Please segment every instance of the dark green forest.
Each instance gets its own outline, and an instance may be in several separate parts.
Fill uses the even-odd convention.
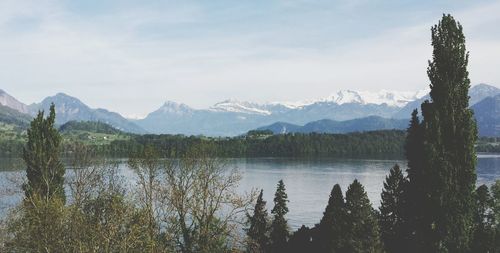
[[[77,143],[81,143],[103,156],[125,158],[134,153],[142,151],[146,145],[154,146],[165,157],[179,157],[186,153],[192,147],[201,144],[211,146],[213,155],[224,157],[341,157],[354,158],[358,157],[373,158],[404,158],[404,143],[406,136],[406,132],[401,130],[386,130],[340,134],[314,133],[305,133],[273,134],[268,132],[256,131],[250,131],[245,135],[234,137],[215,137],[172,135],[167,134],[157,135],[150,134],[142,135],[129,134],[118,130],[106,124],[98,122],[68,122],[59,128],[63,139],[60,150],[63,156],[68,156],[72,151]],[[20,129],[17,133],[12,133],[10,138],[5,137],[0,139],[0,157],[21,157],[25,139]],[[500,152],[500,139],[493,137],[481,137],[476,141],[476,152]]]
[[[308,157],[312,156],[345,157],[403,157],[403,146],[405,135],[404,131],[396,130],[389,130],[344,134],[321,134],[317,133],[303,134],[267,135],[250,134],[238,137],[218,138],[198,136],[168,135],[134,135],[117,132],[113,132],[108,127],[102,130],[112,134],[108,142],[95,144],[89,141],[92,136],[88,131],[82,132],[74,131],[69,131],[69,127],[62,129],[63,142],[60,149],[64,157],[69,154],[76,142],[81,142],[87,145],[97,153],[103,156],[114,157],[127,157],[131,154],[141,152],[145,146],[153,146],[162,153],[163,157],[180,157],[193,147],[200,144],[212,146],[211,151],[213,155],[223,157]],[[18,140],[3,140],[0,149],[0,155],[7,156],[20,156],[24,143]]]

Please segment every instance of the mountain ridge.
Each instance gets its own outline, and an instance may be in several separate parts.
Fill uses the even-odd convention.
[[[271,130],[274,134],[295,133],[339,133],[362,132],[378,130],[388,130],[395,129],[399,130],[406,129],[409,123],[409,119],[391,119],[374,116],[370,116],[368,117],[343,121],[337,121],[328,119],[324,119],[310,122],[302,126],[291,124],[284,122],[278,122],[271,125],[257,128],[256,130]]]
[[[100,108],[95,109],[91,108],[77,98],[63,93],[57,93],[56,95],[47,97],[40,102],[29,105],[29,112],[33,117],[40,110],[48,111],[51,104],[54,103],[57,116],[56,119],[56,124],[61,125],[67,122],[76,120],[77,121],[99,121],[110,125],[122,131],[134,133],[148,133],[146,131],[132,122],[126,119],[118,113],[108,111],[108,110]]]
[[[230,99],[219,102],[205,109],[196,109],[182,103],[167,101],[156,110],[151,112],[141,119],[127,119],[118,113],[99,108],[95,109],[91,108],[77,98],[60,92],[52,96],[47,97],[40,102],[27,106],[0,89],[0,103],[8,104],[18,111],[27,111],[33,117],[40,110],[47,110],[52,102],[56,103],[57,121],[59,125],[72,120],[83,121],[100,121],[111,125],[120,130],[135,133],[179,134],[192,135],[223,136],[235,136],[245,133],[250,130],[280,122],[289,124],[289,129],[294,127],[291,125],[303,126],[311,122],[326,119],[337,121],[343,121],[366,118],[372,116],[384,118],[405,119],[409,118],[412,110],[420,107],[421,102],[430,98],[428,94],[421,97],[427,90],[411,92],[382,90],[375,92],[344,90],[322,98],[314,100],[291,102],[277,102],[259,103]],[[482,83],[472,87],[469,92],[471,108],[475,104],[492,95],[500,94],[500,88]],[[488,110],[482,107],[475,110]]]

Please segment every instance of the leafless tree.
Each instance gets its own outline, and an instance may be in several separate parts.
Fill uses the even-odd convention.
[[[240,234],[239,230],[244,221],[244,214],[251,205],[255,196],[255,191],[245,195],[238,194],[236,190],[242,175],[235,169],[228,170],[226,161],[220,158],[211,157],[202,145],[201,146],[192,150],[177,162],[176,166],[168,167],[165,173],[165,186],[167,202],[171,212],[167,222],[168,230],[175,242],[179,251],[187,253],[194,252],[225,252],[232,251],[240,241],[238,237]]]

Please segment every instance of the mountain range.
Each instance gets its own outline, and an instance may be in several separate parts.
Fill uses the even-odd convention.
[[[416,92],[397,92],[384,90],[377,92],[369,92],[345,90],[317,100],[290,102],[257,103],[234,100],[228,100],[217,103],[206,109],[195,109],[185,104],[168,101],[158,109],[148,114],[144,119],[134,120],[125,118],[117,113],[102,109],[94,109],[89,107],[77,98],[61,93],[46,98],[39,103],[35,103],[28,106],[20,102],[5,92],[0,90],[0,104],[16,111],[23,115],[28,115],[32,117],[40,110],[47,110],[52,102],[56,105],[57,123],[61,125],[69,121],[97,121],[106,123],[120,130],[135,133],[159,133],[194,135],[221,136],[236,136],[264,126],[271,126],[279,132],[283,131],[283,125],[287,129],[302,132],[312,131],[335,132],[377,130],[375,129],[405,128],[407,120],[414,108],[419,108],[424,99],[429,99],[428,90],[424,90]],[[479,130],[481,135],[498,134],[499,119],[493,105],[498,104],[498,100],[491,99],[496,95],[500,94],[500,89],[486,84],[480,84],[472,87],[469,92],[471,108],[475,110],[480,125]]]
[[[135,133],[146,133],[146,131],[129,120],[117,113],[106,110],[101,108],[95,109],[90,108],[78,99],[62,93],[57,94],[46,98],[39,103],[34,103],[30,105],[25,105],[4,91],[0,90],[0,104],[4,109],[0,108],[0,116],[9,113],[11,122],[15,119],[25,122],[29,122],[30,118],[34,117],[41,110],[48,111],[51,104],[54,103],[56,110],[56,124],[61,125],[69,121],[97,121],[105,123],[123,131]],[[13,114],[12,110],[13,110],[17,113]],[[10,109],[9,112],[6,108]]]
[[[379,130],[398,129],[404,129],[408,127],[408,119],[389,119],[376,116],[368,116],[368,117],[342,121],[338,121],[326,119],[310,122],[302,126],[282,122],[278,122],[271,125],[258,128],[257,130],[271,130],[274,134],[295,133],[309,133],[313,132],[322,133],[341,133],[358,132]]]

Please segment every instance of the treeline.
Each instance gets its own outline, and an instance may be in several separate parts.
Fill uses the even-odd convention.
[[[211,153],[215,156],[224,157],[343,157],[402,157],[405,132],[398,130],[382,130],[359,133],[337,134],[324,134],[318,133],[273,135],[263,138],[253,135],[248,135],[236,137],[219,138],[196,136],[170,135],[131,135],[129,139],[112,141],[106,145],[89,145],[95,152],[103,156],[112,157],[127,157],[132,154],[142,151],[147,146],[152,146],[161,152],[164,157],[180,157],[192,148],[198,145],[207,145],[212,147]],[[11,141],[3,140],[0,146],[0,156],[21,156],[24,143],[20,141]],[[77,140],[63,142],[61,152],[63,156],[68,156]],[[63,138],[68,137],[63,132]]]
[[[500,137],[481,137],[480,139],[479,137],[478,143],[476,149],[476,151],[480,152],[499,153],[500,153]]]
[[[274,135],[263,138],[253,135],[229,138],[213,138],[192,136],[188,137],[180,135],[141,135],[129,140],[114,141],[108,146],[95,146],[96,152],[112,156],[126,157],[130,154],[141,150],[150,144],[168,157],[180,157],[194,146],[202,144],[211,146],[213,155],[221,157],[306,157],[317,156],[340,157],[381,156],[403,156],[404,131],[392,130],[359,133],[339,134],[318,134],[320,133]]]

